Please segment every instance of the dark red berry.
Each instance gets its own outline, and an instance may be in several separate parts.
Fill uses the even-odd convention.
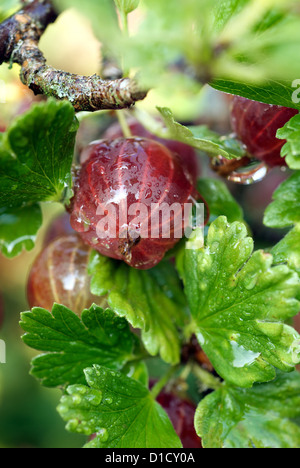
[[[64,213],[62,214],[56,218],[54,220],[51,224],[45,236],[44,243],[45,247],[47,245],[59,237],[75,234],[75,232],[72,228],[70,222],[70,216],[68,213]]]
[[[161,392],[157,399],[158,403],[165,409],[173,425],[175,430],[181,441],[184,448],[202,448],[201,439],[197,436],[194,425],[194,419],[196,408],[194,404],[188,400],[184,400],[170,393]]]
[[[294,319],[294,324],[295,328],[299,334],[300,332],[300,312]]]
[[[112,140],[101,140],[90,145],[84,152],[84,163],[80,172],[72,205],[71,226],[79,233],[84,241],[105,256],[124,261],[133,267],[140,269],[150,269],[161,261],[167,251],[180,240],[178,224],[182,232],[185,226],[184,209],[192,205],[193,200],[199,196],[193,186],[191,179],[183,168],[179,157],[166,147],[155,141],[142,138],[120,139]],[[175,211],[168,212],[170,218],[166,220],[159,214],[159,209],[169,210],[172,205]],[[152,205],[156,203],[156,210]]]
[[[270,167],[285,165],[285,161],[280,154],[285,141],[276,138],[277,130],[281,128],[294,116],[299,112],[295,109],[266,104],[250,100],[238,96],[234,96],[232,102],[231,117],[232,127],[237,136],[245,145],[249,156],[265,162]]]
[[[67,236],[58,238],[47,246],[36,259],[34,263],[29,276],[27,289],[30,308],[37,307],[41,307],[51,311],[53,304],[58,303],[64,305],[79,315],[86,308],[90,307],[94,302],[98,303],[99,299],[91,294],[90,289],[90,278],[87,272],[87,267],[91,250],[88,246],[84,245],[77,234]]]
[[[4,320],[4,305],[3,300],[1,294],[0,297],[0,329],[2,325]]]
[[[196,152],[192,147],[183,143],[176,141],[172,140],[168,140],[160,138],[152,134],[147,130],[139,122],[134,119],[130,119],[128,123],[131,133],[134,136],[142,137],[155,140],[161,143],[178,155],[184,168],[188,171],[192,179],[194,184],[196,184],[198,176],[200,175],[199,164]],[[104,135],[105,139],[113,140],[114,139],[121,138],[123,134],[121,127],[118,123],[111,125]]]

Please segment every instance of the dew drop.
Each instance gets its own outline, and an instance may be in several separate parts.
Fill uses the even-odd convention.
[[[126,327],[126,323],[118,323],[117,328],[121,330],[122,330]]]
[[[72,396],[72,401],[74,405],[80,405],[80,404],[82,401],[81,396],[79,394],[75,394],[73,395]]]
[[[86,435],[90,435],[91,432],[91,428],[89,424],[85,421],[83,421],[80,426],[80,432]]]
[[[79,423],[78,419],[72,419],[67,423],[66,428],[68,431],[72,432],[76,431],[77,427],[78,429]]]
[[[201,346],[205,345],[206,340],[205,339],[203,335],[199,332],[198,331],[197,336],[198,340]]]
[[[145,195],[145,199],[148,199],[152,197],[152,191],[150,188],[146,190]]]
[[[251,290],[254,289],[257,283],[258,278],[257,275],[251,276],[253,275],[249,275],[249,276],[245,278],[244,283],[244,285],[247,290]]]
[[[237,368],[242,368],[246,366],[249,366],[255,362],[260,355],[260,353],[256,353],[250,350],[245,349],[242,345],[240,345],[235,341],[231,341],[230,343],[233,354],[233,356],[232,365]]]
[[[80,395],[84,395],[86,394],[88,390],[87,387],[79,385],[78,385],[76,389],[77,391]]]
[[[102,393],[98,390],[91,390],[88,395],[87,398],[89,402],[92,406],[98,406],[101,404],[102,400]]]
[[[107,441],[109,436],[108,431],[105,428],[101,429],[101,430],[97,432],[97,436],[98,436],[101,442],[105,442]]]

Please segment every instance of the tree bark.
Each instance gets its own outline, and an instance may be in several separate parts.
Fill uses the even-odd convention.
[[[42,94],[60,99],[68,99],[77,111],[94,111],[104,109],[117,109],[128,108],[134,105],[136,101],[144,99],[147,93],[139,89],[136,82],[128,78],[107,81],[96,75],[88,77],[72,74],[55,69],[47,65],[46,60],[38,45],[40,38],[49,24],[53,23],[58,18],[50,0],[34,0],[29,3],[25,3],[23,8],[0,25],[0,65],[4,62],[16,63],[21,66],[20,76],[23,83],[29,87],[36,94]]]

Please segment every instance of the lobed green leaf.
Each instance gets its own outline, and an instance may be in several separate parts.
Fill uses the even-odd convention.
[[[83,369],[94,364],[99,364],[115,370],[121,370],[130,360],[134,358],[136,338],[131,332],[125,319],[118,317],[110,310],[104,310],[94,304],[89,310],[82,311],[81,319],[63,305],[54,304],[52,313],[40,308],[35,308],[30,312],[21,313],[21,327],[26,333],[23,337],[23,341],[29,346],[45,353],[33,359],[31,373],[42,381],[43,385],[52,387],[84,382]]]
[[[93,294],[100,296],[108,294],[108,305],[118,315],[127,319],[134,328],[142,329],[142,340],[148,352],[152,355],[160,354],[166,362],[175,364],[179,362],[180,356],[181,338],[177,328],[185,324],[187,317],[187,306],[183,291],[177,274],[171,263],[167,261],[161,263],[153,269],[144,271],[134,269],[122,263],[93,252],[88,272],[92,275],[91,284],[91,290]]]
[[[225,183],[220,180],[211,178],[199,178],[197,186],[199,193],[203,193],[206,201],[209,207],[210,212],[213,217],[217,217],[222,215],[227,217],[229,222],[239,221],[243,221],[243,210],[237,202],[233,197]]]
[[[294,225],[300,223],[300,171],[294,173],[291,177],[282,183],[273,195],[273,202],[266,208],[264,219],[264,224],[269,227],[274,228],[286,228]]]
[[[272,267],[273,260],[272,256],[261,251],[253,252],[253,240],[247,236],[246,226],[238,222],[228,224],[226,217],[219,217],[209,228],[206,246],[201,249],[186,249],[183,275],[186,293],[194,321],[198,340],[217,371],[226,381],[241,387],[251,387],[254,382],[265,382],[275,378],[275,368],[288,372],[292,370],[299,361],[298,351],[300,344],[298,333],[292,328],[284,324],[286,320],[296,315],[300,309],[300,305],[296,298],[299,293],[300,284],[297,274],[284,265]]]
[[[297,272],[300,277],[300,224],[297,224],[279,243],[274,246],[271,252],[273,256],[275,264],[287,263],[289,267]]]
[[[147,388],[142,383],[100,366],[95,366],[84,370],[88,386],[84,385],[75,385],[67,388],[68,395],[62,397],[58,412],[67,424],[66,428],[70,431],[86,435],[95,435],[95,438],[86,444],[85,448],[182,448],[181,443],[166,413],[154,399]]]
[[[300,169],[300,115],[298,114],[291,119],[284,127],[278,130],[277,134],[277,138],[287,140],[281,151],[282,158],[283,156],[286,162],[291,169],[298,170]]]
[[[37,204],[18,208],[4,208],[0,209],[0,247],[2,254],[9,258],[12,258],[20,254],[24,249],[29,251],[34,248],[38,230],[39,230],[42,224],[42,214],[40,206]]]
[[[293,420],[300,417],[300,375],[297,371],[287,375],[279,374],[273,382],[261,384],[255,384],[252,389],[243,389],[231,387],[227,385],[209,395],[203,399],[197,409],[195,417],[195,424],[198,435],[202,438],[202,442],[205,448],[298,448],[300,444],[300,427]]]
[[[49,201],[68,201],[71,195],[71,189],[72,183],[71,170],[77,125],[73,107],[67,102],[57,102],[50,99],[48,102],[33,106],[27,113],[16,119],[6,133],[0,133],[0,247],[4,255],[11,257],[20,254],[23,248],[29,250],[34,247],[37,232],[42,223],[42,216],[38,202]]]

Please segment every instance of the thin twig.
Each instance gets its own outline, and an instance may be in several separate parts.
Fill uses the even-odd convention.
[[[23,8],[0,25],[0,65],[4,62],[16,63],[21,66],[20,76],[23,83],[29,87],[36,94],[42,94],[60,99],[68,99],[77,111],[94,111],[104,109],[118,109],[129,108],[137,101],[145,98],[146,92],[140,90],[136,82],[128,78],[107,81],[102,79],[97,75],[87,77],[73,74],[58,70],[46,64],[46,60],[38,45],[39,41],[47,26],[55,21],[57,16],[50,0],[35,0],[25,4]]]

